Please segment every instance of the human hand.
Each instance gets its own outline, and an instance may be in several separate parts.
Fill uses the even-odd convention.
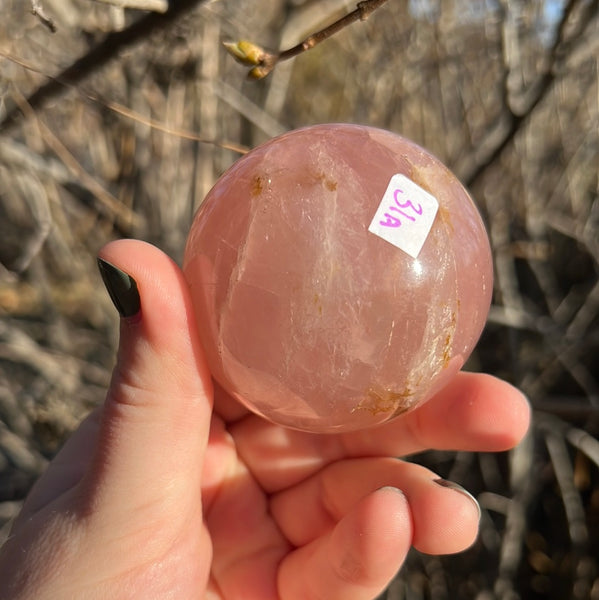
[[[0,599],[143,599],[304,600],[313,598],[369,600],[379,594],[393,577],[412,545],[422,552],[437,554],[458,552],[468,547],[476,538],[479,515],[475,501],[460,489],[448,487],[426,468],[397,459],[429,448],[500,452],[518,443],[529,425],[529,408],[523,396],[510,385],[486,375],[460,373],[448,387],[420,408],[378,428],[339,435],[316,435],[285,429],[250,414],[217,388],[215,394],[198,338],[187,285],[179,268],[159,250],[142,242],[128,240],[111,243],[102,250],[101,258],[134,277],[141,296],[141,311],[121,296],[120,308],[137,314],[121,319],[121,338],[117,363],[105,403],[82,423],[32,490],[0,554]]]

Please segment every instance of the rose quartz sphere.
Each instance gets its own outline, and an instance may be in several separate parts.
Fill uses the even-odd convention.
[[[254,412],[278,424],[313,432],[342,432],[381,424],[421,404],[448,383],[463,365],[478,340],[486,320],[492,292],[492,259],[486,230],[473,201],[454,175],[427,151],[394,133],[362,126],[330,123],[289,132],[256,148],[236,162],[212,188],[195,217],[186,246],[183,267],[191,292],[201,338],[214,379],[231,395]],[[436,198],[440,207],[416,258],[368,230],[393,175],[401,174]],[[411,216],[415,223],[420,204],[413,200]]]

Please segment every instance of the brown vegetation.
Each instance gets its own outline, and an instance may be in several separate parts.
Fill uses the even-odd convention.
[[[0,0],[3,18],[0,27],[0,525],[13,516],[32,482],[83,415],[102,399],[114,358],[117,319],[96,271],[95,253],[109,239],[125,236],[147,239],[180,260],[191,216],[217,177],[242,151],[290,128],[317,122],[348,121],[383,127],[410,137],[439,156],[470,187],[488,224],[495,259],[496,289],[488,326],[469,367],[503,376],[526,391],[536,411],[531,436],[515,451],[499,455],[433,452],[415,459],[471,489],[483,508],[480,541],[464,555],[438,558],[414,553],[385,596],[390,600],[409,598],[599,598],[599,201],[598,197],[599,137],[599,9],[597,0],[491,2],[394,0],[294,60],[281,63],[262,81],[247,82],[244,69],[225,52],[221,42],[246,38],[272,49],[287,49],[356,7],[346,0],[178,0],[168,13],[143,13],[85,0],[40,0],[33,5],[23,0]]]

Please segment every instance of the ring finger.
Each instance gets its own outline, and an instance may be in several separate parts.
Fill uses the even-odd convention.
[[[290,542],[297,546],[307,544],[331,529],[363,498],[374,491],[386,486],[398,488],[404,493],[409,503],[413,522],[413,545],[420,551],[432,554],[446,554],[461,551],[470,546],[476,538],[480,513],[475,499],[458,485],[438,479],[434,473],[422,466],[387,457],[349,459],[333,463],[308,479],[286,490],[272,496],[270,509],[280,529]]]

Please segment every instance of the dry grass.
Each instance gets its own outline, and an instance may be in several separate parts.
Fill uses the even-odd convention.
[[[14,515],[29,487],[82,416],[102,399],[114,358],[117,320],[94,267],[96,251],[107,241],[124,235],[147,239],[179,260],[192,214],[217,177],[239,155],[230,147],[250,147],[289,128],[322,121],[353,121],[400,132],[434,151],[469,185],[488,224],[495,257],[496,289],[489,323],[469,367],[496,373],[524,389],[536,410],[531,436],[514,452],[498,455],[431,452],[417,460],[474,491],[483,509],[480,540],[469,552],[455,557],[429,557],[414,553],[385,596],[388,600],[430,598],[599,598],[599,211],[598,2],[586,0],[566,2],[565,16],[542,10],[560,4],[540,1],[484,3],[391,1],[364,23],[359,23],[291,62],[280,64],[272,75],[257,84],[244,81],[244,70],[222,51],[221,40],[247,38],[273,48],[285,48],[354,6],[343,0],[296,1],[264,0],[179,1],[188,8],[174,19],[123,12],[89,0],[46,0],[42,6],[58,27],[54,34],[32,15],[26,1],[0,0],[0,256],[0,524]],[[408,7],[441,5],[441,14],[415,15]],[[82,56],[79,71],[67,69]]]

